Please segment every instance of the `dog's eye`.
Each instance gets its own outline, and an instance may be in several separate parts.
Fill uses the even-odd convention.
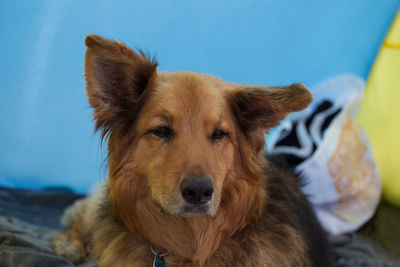
[[[173,132],[171,128],[167,126],[159,126],[155,128],[151,130],[150,129],[150,133],[160,138],[170,138]]]
[[[213,136],[211,136],[213,140],[218,140],[222,139],[228,135],[228,133],[223,130],[217,129],[216,129],[212,135]]]

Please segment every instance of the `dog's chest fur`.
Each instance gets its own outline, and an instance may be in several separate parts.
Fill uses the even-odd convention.
[[[111,215],[113,211],[110,203],[106,199],[101,208],[101,219],[97,222],[96,231],[93,236],[93,256],[99,259],[102,266],[110,266],[114,263],[120,263],[129,267],[129,263],[135,262],[135,266],[151,266],[155,256],[151,251],[151,245],[169,254],[164,257],[167,266],[329,266],[329,251],[323,232],[306,201],[298,190],[300,186],[293,176],[281,169],[277,171],[267,168],[268,182],[265,186],[266,197],[264,207],[259,218],[250,222],[238,222],[236,231],[227,233],[230,229],[224,229],[224,225],[211,219],[207,222],[177,219],[157,212],[151,215],[160,217],[151,223],[156,223],[153,228],[147,217],[145,220],[148,233],[133,232],[129,230],[115,217]],[[106,252],[108,251],[120,251],[117,255]],[[140,210],[137,215],[137,221],[141,220]],[[170,241],[161,244],[157,239]],[[142,207],[146,210],[146,204],[141,203]],[[233,222],[226,222],[230,227]],[[146,238],[154,239],[152,242]]]

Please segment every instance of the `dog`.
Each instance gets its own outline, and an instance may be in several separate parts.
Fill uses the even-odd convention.
[[[54,238],[54,247],[57,253],[76,263],[89,256],[99,262],[99,266],[219,266],[330,266],[329,249],[326,237],[301,189],[302,181],[277,160],[266,157],[264,151],[264,134],[291,113],[306,108],[312,100],[312,95],[302,83],[288,86],[262,86],[242,85],[226,82],[210,75],[190,72],[157,72],[157,62],[141,52],[136,52],[120,42],[108,40],[96,35],[87,35],[86,40],[85,74],[88,99],[94,110],[95,127],[108,142],[109,180],[95,194],[79,201],[66,210],[62,222],[68,227]]]

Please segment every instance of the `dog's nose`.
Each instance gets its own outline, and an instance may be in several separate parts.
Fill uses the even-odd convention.
[[[194,204],[203,204],[207,202],[211,199],[213,192],[213,186],[212,182],[208,177],[195,175],[191,176],[185,178],[181,183],[180,187],[183,198],[188,202]]]

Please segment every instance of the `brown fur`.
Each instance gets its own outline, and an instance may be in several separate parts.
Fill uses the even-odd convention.
[[[104,194],[99,193],[102,204],[88,198],[84,208],[93,210],[100,215],[87,220],[87,212],[79,212],[83,207],[73,207],[68,230],[62,234],[81,231],[85,234],[74,235],[82,247],[92,244],[91,256],[97,259],[101,266],[150,266],[154,257],[150,249],[151,245],[160,251],[169,252],[165,258],[167,266],[309,266],[315,263],[311,251],[314,241],[313,232],[306,229],[309,219],[315,224],[315,219],[305,199],[300,192],[300,184],[288,173],[279,167],[276,172],[264,155],[264,133],[275,126],[291,112],[303,109],[311,102],[312,96],[302,84],[296,84],[284,87],[245,86],[225,82],[213,76],[189,72],[161,73],[156,71],[157,63],[135,52],[120,42],[112,42],[95,35],[89,35],[86,39],[87,50],[85,68],[89,102],[94,107],[96,126],[109,141],[109,178]],[[178,187],[184,178],[193,174],[209,176],[213,183],[214,193],[204,212],[184,213],[185,204]],[[161,125],[170,127],[173,131],[169,138],[161,138],[152,134],[152,129]],[[211,137],[217,129],[228,133],[224,138],[215,140]],[[74,227],[76,221],[89,225],[84,230]]]

